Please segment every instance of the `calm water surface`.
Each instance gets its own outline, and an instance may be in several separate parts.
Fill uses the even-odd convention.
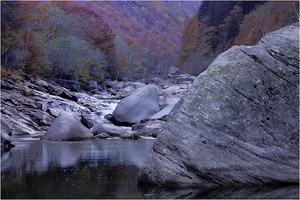
[[[43,141],[27,142],[14,148],[9,152],[1,155],[1,199],[14,198],[28,198],[32,199],[45,198],[71,199],[72,198],[82,199],[87,198],[101,199],[106,198],[126,198],[130,199],[139,198],[162,198],[166,199],[185,198],[201,198],[210,199],[232,198],[236,199],[247,198],[264,198],[275,199],[273,198],[287,199],[292,198],[299,199],[299,185],[277,186],[265,186],[234,188],[218,188],[210,190],[205,190],[198,188],[175,189],[158,187],[142,186],[137,184],[137,174],[142,167],[149,154],[150,148],[155,140],[151,139],[130,140],[113,139],[109,140],[98,140],[78,142],[57,142]]]
[[[142,194],[138,191],[136,178],[139,170],[140,170],[148,156],[150,148],[155,140],[151,139],[129,140],[112,139],[110,140],[98,140],[79,142],[55,142],[45,141],[27,142],[2,155],[1,160],[2,167],[1,174],[1,197],[4,198],[143,198]]]

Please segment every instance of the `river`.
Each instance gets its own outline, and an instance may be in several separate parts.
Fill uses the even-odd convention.
[[[137,174],[142,167],[149,154],[150,149],[155,139],[149,139],[130,140],[112,139],[106,140],[94,140],[74,142],[32,141],[25,142],[13,148],[8,152],[1,155],[1,199],[11,198],[34,199],[45,198],[50,199],[77,198],[75,199],[95,198],[100,199],[107,198],[111,199],[116,198],[128,199],[143,198],[163,198],[167,199],[182,198],[249,198],[299,198],[299,185],[273,186],[261,186],[237,188],[218,188],[207,191],[200,188],[194,188],[176,189],[146,186],[137,185]]]
[[[26,142],[21,145],[14,148],[9,152],[2,155],[1,160],[2,165],[1,194],[1,198],[30,198],[34,199],[41,198],[142,198],[142,194],[138,191],[136,178],[139,171],[147,158],[150,148],[155,140],[151,139],[127,140],[113,139],[108,140],[99,140],[75,142],[58,142],[44,141]]]

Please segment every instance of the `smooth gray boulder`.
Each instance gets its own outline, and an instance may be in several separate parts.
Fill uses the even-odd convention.
[[[153,121],[151,121],[145,124],[145,126],[140,130],[139,134],[142,136],[149,136],[154,137],[156,138],[159,134],[161,131],[163,127],[166,123],[165,121],[157,120]]]
[[[93,134],[89,129],[82,125],[82,124],[78,118],[73,114],[65,112],[62,112],[54,121],[49,128],[45,134],[42,138],[42,139],[47,140],[82,140],[86,139],[93,138]]]
[[[165,104],[166,104],[164,108],[160,111],[152,116],[151,115],[151,119],[159,119],[168,115],[177,103],[179,102],[180,98],[178,97],[173,97],[175,98],[171,98],[167,99]]]
[[[299,25],[292,25],[268,34],[256,46],[235,46],[218,56],[205,72],[199,75],[195,80],[190,92],[182,100],[181,107],[173,114],[154,144],[149,157],[143,168],[138,175],[138,182],[157,185],[176,186],[195,186],[203,188],[212,188],[222,186],[234,186],[272,184],[283,183],[299,183]]]
[[[131,134],[136,131],[132,131],[130,127],[118,126],[112,125],[114,124],[99,123],[90,130],[96,135],[103,133],[110,135],[108,136],[117,137],[121,137],[122,135]]]
[[[129,96],[121,100],[113,112],[113,116],[116,121],[121,122],[130,123],[132,124],[139,123],[141,120],[149,118],[160,110],[159,101],[159,95],[155,86],[153,85],[147,85],[145,86],[136,90]]]

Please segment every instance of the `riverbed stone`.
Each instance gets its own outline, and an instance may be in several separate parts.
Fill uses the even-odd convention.
[[[139,136],[138,132],[134,131],[129,131],[125,132],[123,135],[122,134],[120,138],[123,139],[139,139],[140,138],[140,134]]]
[[[116,108],[113,112],[113,116],[116,121],[121,122],[131,123],[134,124],[134,123],[138,123],[142,120],[150,117],[156,113],[160,110],[159,103],[159,95],[155,86],[153,85],[147,85],[145,86],[136,90],[129,96],[121,100]]]
[[[170,98],[166,99],[165,105],[164,105],[163,109],[159,111],[159,112],[155,114],[150,117],[152,119],[159,119],[164,117],[168,115],[178,102],[179,102],[180,98],[178,97],[172,97],[174,98]]]
[[[111,136],[105,133],[101,133],[99,134],[94,136],[95,139],[106,139],[111,137]]]
[[[14,143],[16,142],[15,138],[11,137],[12,133],[13,126],[12,128],[12,126],[9,122],[5,117],[1,116],[1,152],[5,152],[10,150],[10,149],[16,145]]]
[[[84,85],[84,89],[88,92],[92,93],[93,94],[99,93],[98,83],[96,81],[90,80],[88,81],[86,81]]]
[[[138,183],[180,187],[191,186],[212,188],[223,186],[235,186],[273,184],[286,183],[299,184],[299,25],[291,25],[266,35],[257,45],[249,47],[243,46],[235,46],[218,56],[205,72],[201,73],[195,80],[191,89],[182,100],[180,108],[172,115],[153,145],[149,158],[138,176]]]
[[[76,80],[69,80],[57,78],[50,78],[49,81],[52,81],[58,84],[62,87],[69,89],[72,91],[80,91],[81,87],[80,89],[80,83]]]
[[[93,138],[93,134],[89,129],[82,125],[80,121],[74,114],[65,112],[62,112],[54,121],[51,125],[50,127],[42,138],[42,139],[47,140],[81,140],[86,139]]]
[[[105,133],[111,136],[115,137],[119,137],[123,135],[128,132],[133,132],[130,127],[120,126],[116,126],[112,124],[104,123],[99,123],[91,129],[94,135],[99,135],[97,134]]]
[[[159,135],[163,128],[163,127],[166,123],[165,121],[157,120],[153,121],[151,121],[145,124],[143,128],[140,130],[139,134],[142,136],[148,136],[155,137],[155,138]]]
[[[172,67],[169,69],[168,76],[175,76],[180,74],[180,73],[179,69],[175,67]]]

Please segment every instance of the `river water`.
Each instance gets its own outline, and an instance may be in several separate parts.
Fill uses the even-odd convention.
[[[151,139],[129,140],[114,139],[108,140],[99,140],[75,142],[59,142],[43,141],[27,142],[14,148],[9,152],[2,155],[1,160],[2,165],[1,178],[1,198],[30,198],[34,199],[39,198],[143,198],[142,194],[138,191],[136,178],[139,170],[140,170],[148,156],[150,148],[155,140]]]
[[[11,151],[1,155],[1,199],[12,198],[32,199],[45,198],[51,199],[56,198],[61,199],[65,198],[69,199],[74,198],[80,199],[91,198],[95,199],[112,198],[132,199],[137,198],[163,198],[167,199],[182,198],[210,198],[214,199],[227,198],[279,198],[283,199],[292,198],[299,198],[299,185],[273,186],[265,186],[234,188],[218,188],[207,191],[200,188],[194,188],[176,189],[146,186],[141,186],[137,184],[137,174],[142,167],[149,154],[150,149],[155,139],[149,139],[129,140],[113,139],[106,140],[95,140],[76,142],[63,142],[39,141],[25,142],[11,149]]]

